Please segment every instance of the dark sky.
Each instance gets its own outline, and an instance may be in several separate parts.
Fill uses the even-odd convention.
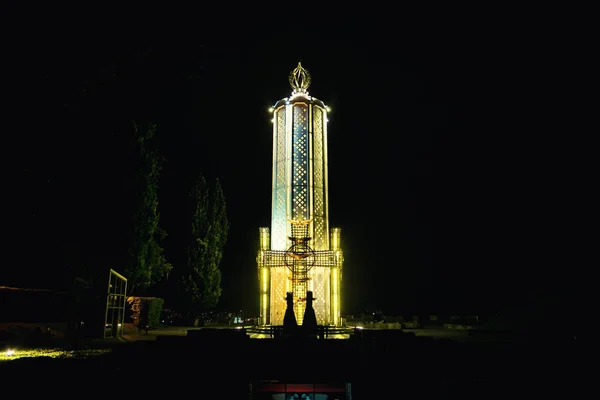
[[[231,227],[223,261],[223,307],[257,311],[256,253],[258,228],[270,224],[272,134],[268,107],[292,92],[286,77],[300,60],[313,77],[309,92],[331,107],[329,130],[330,225],[341,228],[345,251],[344,288],[345,312],[371,306],[389,313],[415,312],[483,312],[493,309],[545,279],[533,259],[539,246],[536,233],[543,213],[533,194],[541,181],[531,178],[540,169],[531,153],[537,140],[532,137],[544,92],[542,83],[550,72],[540,68],[547,44],[536,36],[486,19],[468,25],[441,19],[400,26],[370,21],[368,25],[295,26],[275,27],[228,24],[214,30],[156,34],[108,33],[94,24],[62,25],[55,30],[39,31],[10,46],[17,113],[21,122],[17,131],[19,158],[15,164],[18,187],[14,208],[15,266],[0,279],[0,285],[61,288],[65,260],[120,270],[124,231],[130,217],[123,206],[122,175],[127,166],[127,131],[132,118],[150,118],[159,124],[159,141],[167,160],[160,192],[161,224],[169,233],[164,250],[176,266],[184,260],[182,240],[187,226],[183,205],[190,183],[197,174],[221,181],[226,196]]]

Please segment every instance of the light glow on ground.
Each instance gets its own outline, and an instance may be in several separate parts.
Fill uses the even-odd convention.
[[[21,358],[49,357],[52,358],[75,358],[82,359],[105,354],[111,351],[111,349],[94,349],[72,350],[66,350],[58,348],[52,349],[15,349],[11,348],[0,352],[0,362],[6,362]]]

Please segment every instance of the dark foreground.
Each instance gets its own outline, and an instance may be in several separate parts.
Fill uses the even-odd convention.
[[[155,341],[141,341],[117,345],[109,354],[82,360],[41,358],[19,359],[0,364],[0,379],[4,394],[13,394],[26,397],[40,394],[66,398],[103,397],[134,395],[150,399],[186,395],[202,398],[249,399],[274,399],[271,394],[254,394],[251,398],[248,392],[260,386],[259,382],[349,384],[354,400],[387,398],[448,399],[483,398],[572,398],[579,397],[581,369],[576,341],[545,340],[541,338],[518,343],[482,341],[461,343],[448,340],[436,340],[404,334],[400,331],[366,331],[355,334],[349,340],[325,340],[292,338],[268,339],[249,339],[244,331],[226,330],[203,330],[186,337],[160,337]],[[350,398],[338,393],[330,393],[328,399]]]

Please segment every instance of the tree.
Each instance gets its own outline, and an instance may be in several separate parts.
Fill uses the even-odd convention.
[[[139,290],[144,290],[164,277],[172,269],[172,265],[167,262],[161,242],[167,234],[159,225],[160,220],[158,190],[160,175],[164,160],[159,154],[153,142],[157,128],[156,124],[150,123],[143,127],[134,121],[133,126],[134,140],[133,145],[134,155],[133,196],[132,231],[127,264],[125,270],[125,275],[128,279],[128,288],[130,293]]]
[[[196,316],[201,312],[216,307],[222,292],[220,263],[223,255],[223,250],[227,240],[229,225],[226,213],[226,203],[223,191],[218,178],[216,181],[213,190],[210,190],[204,177],[200,176],[195,183],[194,187],[190,193],[191,203],[191,225],[189,242],[187,250],[188,261],[186,270],[181,274],[180,285],[184,302],[187,306],[188,311]]]

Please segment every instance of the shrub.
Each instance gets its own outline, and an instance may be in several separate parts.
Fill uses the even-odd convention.
[[[153,327],[159,325],[160,320],[160,316],[163,310],[164,302],[163,298],[149,297],[142,297],[131,296],[127,300],[131,307],[131,319],[135,326],[146,326]]]

